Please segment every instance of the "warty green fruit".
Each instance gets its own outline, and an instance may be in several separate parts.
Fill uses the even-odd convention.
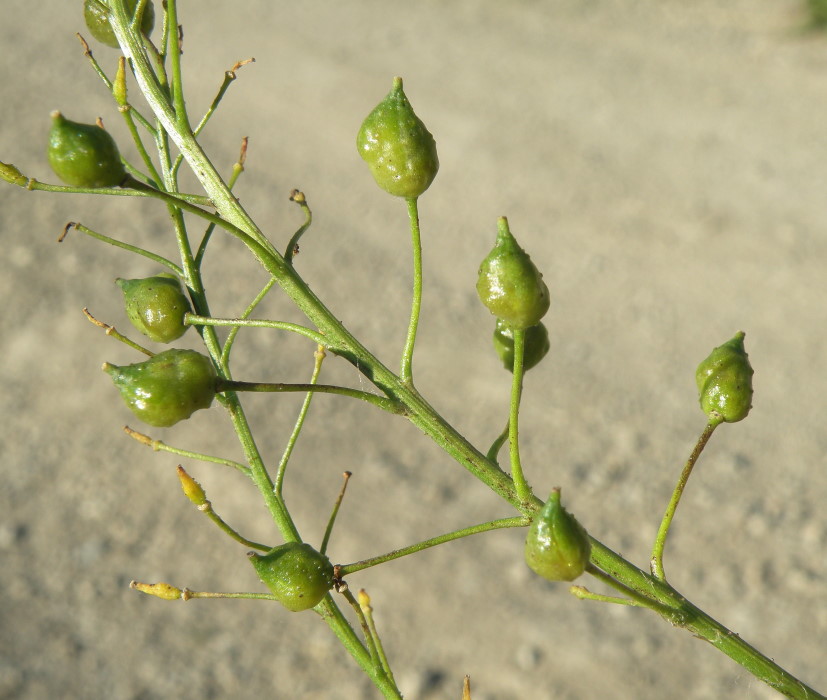
[[[403,90],[402,78],[395,77],[391,91],[374,109],[363,122],[357,136],[357,147],[360,155],[368,165],[377,184],[388,193],[399,197],[416,198],[426,191],[437,174],[439,163],[434,138],[413,110]]]
[[[109,8],[107,0],[84,0],[84,17],[87,27],[94,38],[105,45],[114,48],[120,48],[110,22]],[[141,30],[146,36],[150,35],[154,26],[155,14],[151,0],[145,6],[144,12],[141,18]],[[124,4],[128,15],[133,18],[137,7],[138,0],[125,0]]]
[[[754,372],[744,347],[744,332],[738,332],[733,338],[722,345],[715,348],[696,370],[696,380],[701,408],[710,419],[717,422],[737,422],[744,419],[751,409],[753,392],[752,379]]]
[[[315,607],[324,597],[333,585],[333,567],[328,558],[306,543],[291,542],[278,546],[263,555],[251,552],[247,555],[263,583],[267,586],[282,605],[292,611],[301,611]]]
[[[192,310],[188,299],[182,289],[180,281],[175,275],[168,273],[161,273],[155,276],[139,279],[128,279],[117,278],[116,282],[123,292],[126,314],[135,328],[155,342],[169,343],[181,337],[190,328],[183,323],[184,315]]]
[[[539,271],[525,251],[520,246],[510,231],[506,217],[500,217],[498,221],[498,232],[494,247],[480,265],[476,287],[479,298],[492,314],[514,329],[525,329],[537,325],[548,310],[550,303],[549,291]]]
[[[536,515],[529,528],[525,543],[525,560],[529,567],[539,575],[550,581],[572,581],[582,574],[589,562],[591,544],[588,534],[576,519],[563,508],[559,488],[554,488],[551,493],[548,500]]]
[[[210,407],[216,393],[216,372],[209,358],[193,350],[171,349],[155,355],[143,362],[120,367],[106,362],[102,368],[110,376],[128,407],[143,422],[156,427],[168,427],[188,418],[196,411]]]
[[[51,114],[52,120],[47,153],[49,162],[56,175],[66,184],[76,187],[113,187],[122,183],[127,176],[115,141],[109,133],[97,125],[83,124],[66,119],[58,110]]]

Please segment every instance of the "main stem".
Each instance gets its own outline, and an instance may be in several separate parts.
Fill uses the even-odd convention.
[[[542,504],[535,496],[522,503],[509,476],[482,454],[451,426],[408,384],[389,370],[350,334],[267,240],[223,181],[190,131],[180,129],[136,37],[126,31],[127,19],[122,0],[111,0],[115,20],[112,24],[121,46],[132,62],[136,79],[151,108],[180,150],[222,217],[251,237],[245,243],[258,260],[277,280],[282,289],[329,340],[336,353],[349,360],[379,388],[407,408],[409,419],[459,463],[522,513],[530,514]],[[820,694],[799,681],[725,627],[695,607],[670,586],[638,568],[592,537],[591,562],[625,585],[668,605],[676,611],[669,621],[685,628],[714,645],[767,684],[791,698],[824,698]],[[327,621],[354,657],[376,683],[376,673],[365,666],[364,647],[358,642],[358,650],[352,643],[352,630],[334,605],[336,612]]]

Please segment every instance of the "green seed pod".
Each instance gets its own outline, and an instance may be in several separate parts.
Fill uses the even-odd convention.
[[[128,280],[119,278],[115,281],[123,292],[127,316],[135,328],[155,342],[169,343],[181,337],[190,328],[183,323],[184,314],[191,311],[190,304],[182,289],[177,277],[169,273],[163,273],[149,278]]]
[[[710,354],[696,369],[696,380],[701,408],[711,420],[719,422],[737,422],[745,418],[749,412],[753,393],[752,382],[753,371],[744,348],[744,332],[738,332],[731,340],[716,348]]]
[[[125,180],[126,174],[117,146],[109,133],[99,126],[83,124],[66,119],[59,111],[51,112],[52,124],[49,136],[48,159],[53,170],[61,180],[69,185],[77,187],[115,187]]]
[[[560,502],[560,488],[555,488],[530,525],[525,544],[525,558],[529,567],[539,575],[551,581],[572,581],[581,575],[589,562],[591,546],[589,536],[579,522],[563,508]]]
[[[392,89],[363,122],[357,136],[357,148],[362,158],[366,161],[377,184],[384,190],[393,195],[408,198],[416,198],[426,191],[437,174],[439,166],[435,142],[432,135],[414,112],[403,90],[402,78],[395,77]]]
[[[105,45],[114,48],[120,48],[110,22],[109,7],[107,0],[84,0],[84,17],[87,27],[94,38]],[[154,8],[151,1],[146,3],[143,15],[141,19],[141,30],[144,35],[149,36],[154,26],[155,16]],[[134,18],[138,0],[125,0],[125,9],[130,17]]]
[[[477,292],[482,303],[497,317],[513,328],[524,329],[537,325],[548,310],[550,303],[549,291],[542,279],[542,275],[532,262],[529,256],[519,245],[511,233],[505,216],[498,219],[498,232],[494,248],[482,262],[478,272]]]
[[[121,393],[122,398],[135,415],[147,424],[158,427],[168,427],[188,418],[197,410],[207,408],[211,405],[216,393],[216,374],[211,360],[198,352],[190,350],[170,349],[158,354],[143,362],[121,367],[106,363],[102,367],[110,376]]]
[[[546,355],[550,348],[548,332],[545,326],[542,322],[525,330],[525,344],[523,364],[523,371],[527,371],[537,365]],[[501,319],[497,319],[493,339],[494,348],[503,363],[505,368],[513,372],[514,360],[514,330]]]
[[[306,543],[290,542],[279,546],[262,555],[252,552],[248,555],[253,566],[261,579],[284,606],[290,611],[301,611],[315,607],[323,598],[333,585],[333,567],[328,558]]]

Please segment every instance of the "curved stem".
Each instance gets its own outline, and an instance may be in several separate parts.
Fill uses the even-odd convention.
[[[519,434],[518,425],[519,413],[522,391],[525,342],[525,329],[515,329],[513,333],[514,341],[514,359],[509,421],[509,433],[510,461],[512,477],[518,497],[524,502],[528,502],[532,493],[523,473],[519,448]]]
[[[690,456],[683,469],[666,510],[657,533],[652,552],[650,565],[652,573],[660,580],[665,580],[665,573],[663,567],[663,555],[666,539],[674,516],[686,485],[696,462],[716,428],[721,421],[710,420],[697,442]]]
[[[508,422],[499,436],[494,441],[486,454],[487,459],[494,463],[498,463],[498,455],[503,445],[508,439],[509,436],[510,422]]]
[[[307,392],[292,432],[283,453],[276,471],[275,483],[274,488],[277,494],[281,495],[283,491],[283,484],[286,468],[297,440],[305,421],[313,396],[313,392]],[[314,367],[309,384],[317,384],[318,378],[325,355],[323,346],[317,346],[317,350],[314,354]],[[324,554],[324,547],[320,551]]]
[[[403,381],[412,386],[413,382],[412,371],[412,362],[421,306],[422,284],[422,255],[417,198],[407,198],[407,204],[412,241],[413,261],[413,289],[411,314],[405,347],[402,355],[400,376]]]

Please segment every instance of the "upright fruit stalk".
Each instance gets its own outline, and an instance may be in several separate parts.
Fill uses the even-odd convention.
[[[412,386],[412,359],[421,305],[422,273],[422,259],[417,198],[427,190],[438,172],[439,164],[434,138],[414,111],[404,92],[402,77],[394,77],[392,89],[364,120],[357,135],[357,150],[367,164],[376,183],[389,194],[405,198],[407,202],[414,257],[414,276],[412,310],[405,347],[402,355],[400,375],[405,382]]]
[[[539,271],[523,248],[519,245],[511,232],[506,217],[499,217],[498,230],[494,247],[480,264],[476,287],[479,299],[498,320],[494,338],[495,348],[502,359],[511,361],[513,375],[508,430],[512,479],[519,498],[527,504],[532,497],[532,492],[524,476],[520,458],[518,422],[526,354],[527,329],[534,329],[531,333],[531,362],[536,365],[548,349],[548,342],[544,327],[538,325],[548,310],[550,303],[549,291]]]

